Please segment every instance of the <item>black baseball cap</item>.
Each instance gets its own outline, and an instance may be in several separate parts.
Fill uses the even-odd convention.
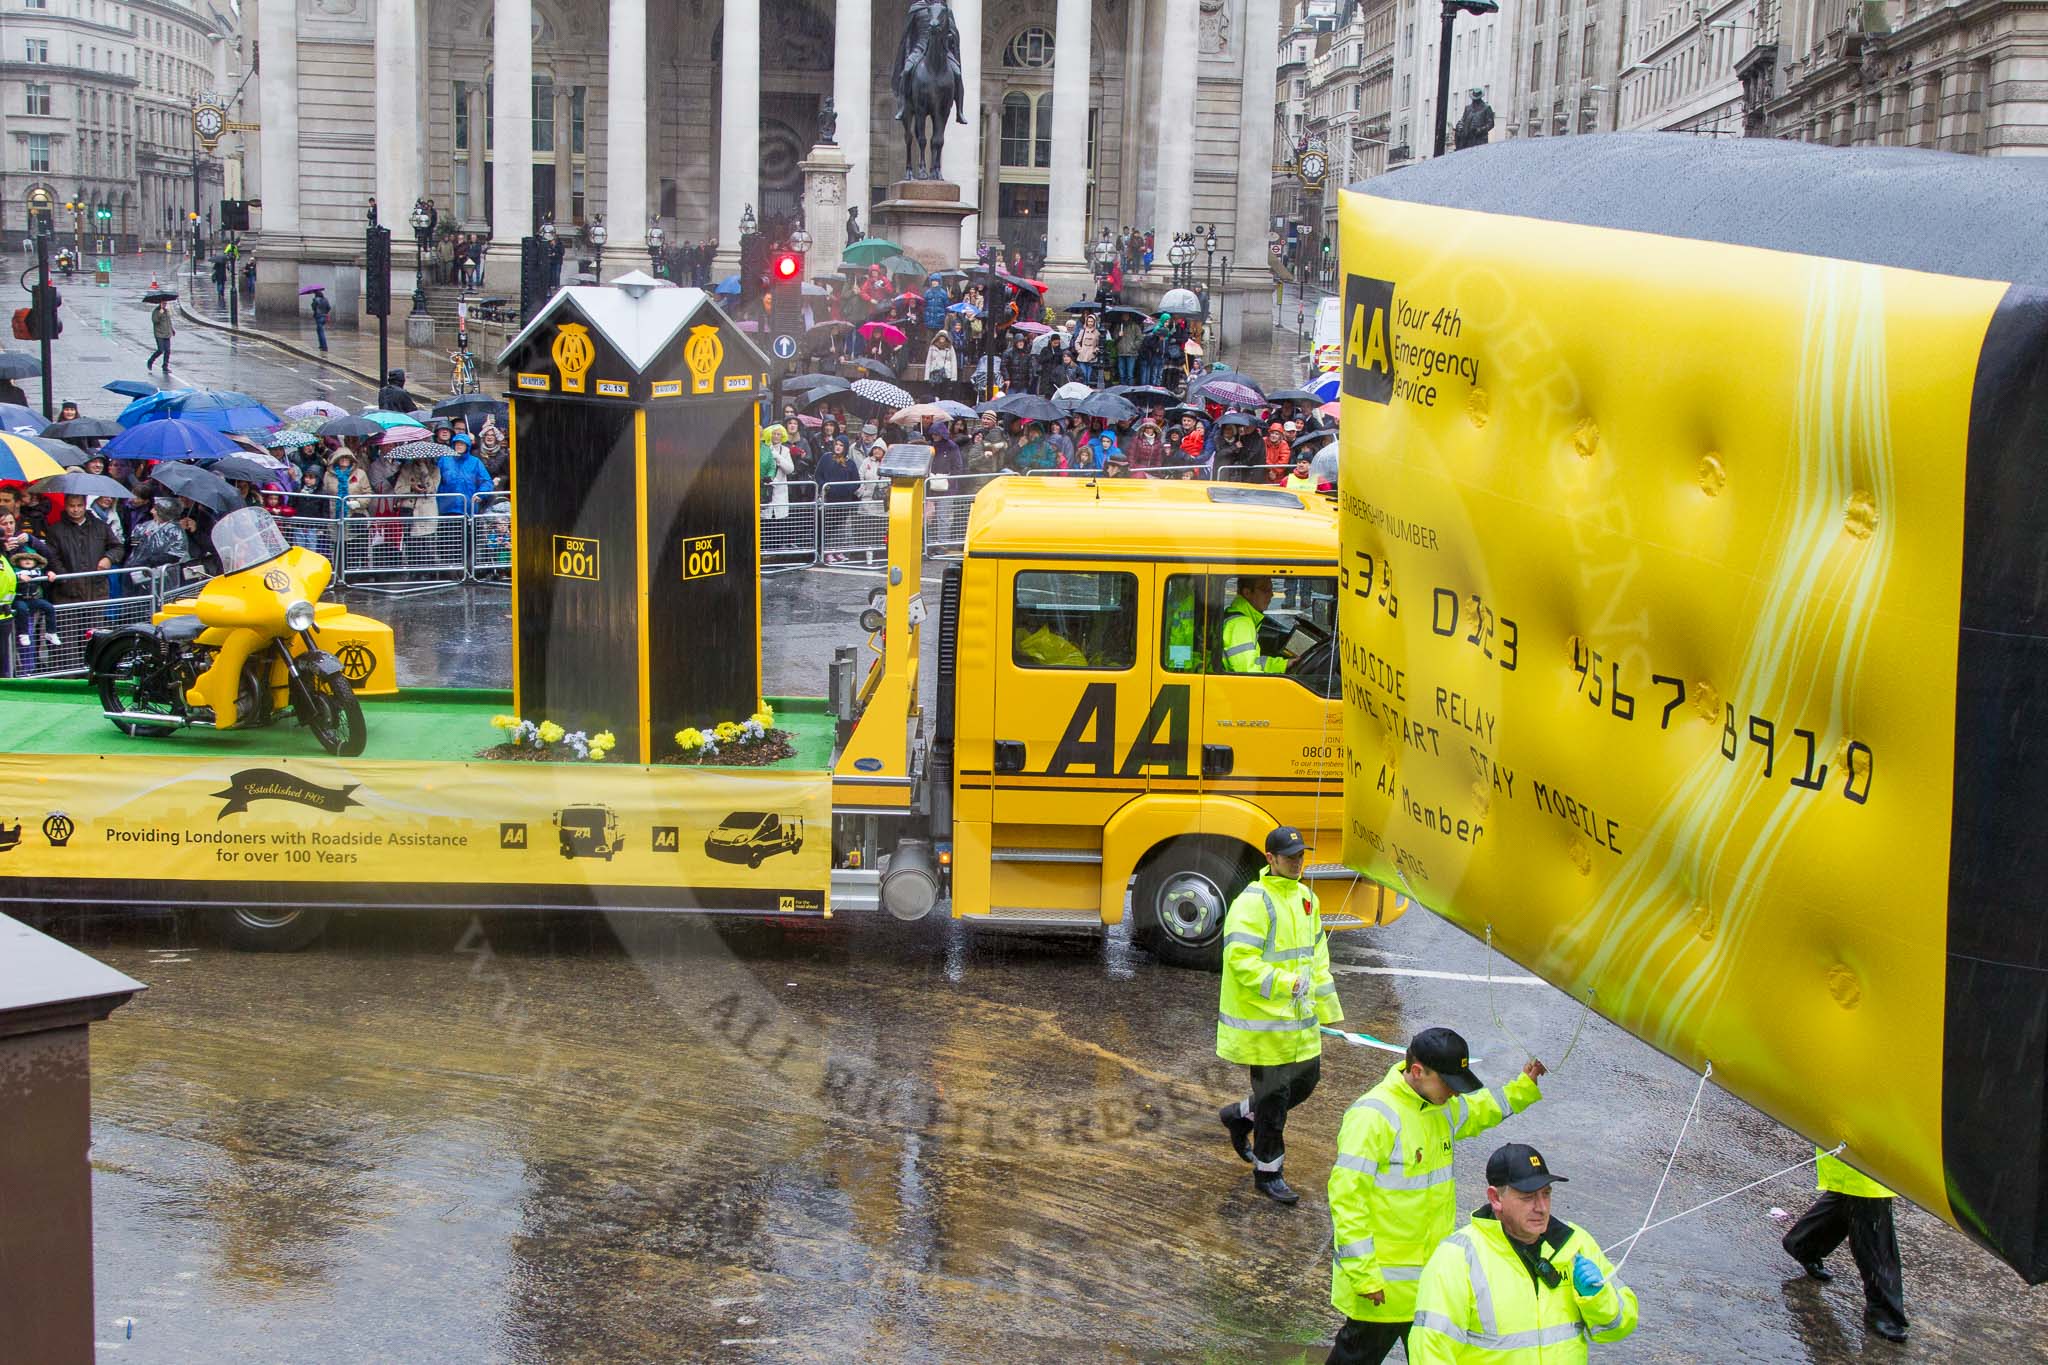
[[[1408,1047],[1409,1057],[1439,1074],[1454,1093],[1471,1094],[1484,1087],[1470,1068],[1469,1048],[1462,1036],[1449,1028],[1435,1027],[1421,1031],[1413,1037]]]
[[[1497,1188],[1508,1187],[1524,1193],[1533,1193],[1555,1183],[1568,1183],[1567,1179],[1551,1172],[1546,1161],[1536,1149],[1525,1144],[1509,1143],[1500,1147],[1489,1157],[1486,1170],[1488,1185]]]
[[[1282,824],[1269,833],[1265,841],[1265,851],[1276,856],[1295,856],[1304,853],[1307,847],[1298,828]]]

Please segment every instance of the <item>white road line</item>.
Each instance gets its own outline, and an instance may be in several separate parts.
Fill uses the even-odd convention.
[[[1346,964],[1336,964],[1330,969],[1335,973],[1388,975],[1483,983],[1489,980],[1499,985],[1548,985],[1540,978],[1529,976],[1511,976],[1475,974],[1402,967],[1386,967]]]

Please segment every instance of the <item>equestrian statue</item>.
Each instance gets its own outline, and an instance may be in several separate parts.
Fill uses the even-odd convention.
[[[939,180],[947,123],[954,120],[966,126],[959,32],[948,0],[911,0],[890,84],[896,95],[895,117],[904,130],[907,180]]]

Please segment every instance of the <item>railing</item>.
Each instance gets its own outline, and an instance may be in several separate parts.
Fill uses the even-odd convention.
[[[169,570],[162,567],[117,569],[22,578],[19,592],[36,592],[37,597],[18,595],[13,605],[13,619],[4,622],[7,675],[18,677],[52,677],[82,674],[86,667],[86,641],[90,633],[148,621],[161,602]]]

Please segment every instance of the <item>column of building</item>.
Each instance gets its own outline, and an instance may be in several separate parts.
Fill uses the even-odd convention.
[[[413,229],[408,218],[423,189],[418,90],[420,48],[415,0],[377,0],[375,51],[377,71],[374,186],[381,225],[392,232],[391,290],[395,299],[411,291],[414,279]]]
[[[1280,19],[1278,0],[1246,0],[1243,43],[1244,67],[1240,91],[1240,135],[1234,241],[1234,264],[1241,271],[1263,270],[1266,259],[1266,227],[1270,212],[1274,142],[1273,96],[1276,86]]]
[[[737,268],[742,217],[752,208],[758,223],[760,213],[755,205],[759,182],[760,0],[728,0],[724,7],[723,49],[721,53],[721,105],[720,109],[718,243],[716,268],[723,274]]]
[[[517,261],[521,240],[534,232],[532,180],[532,64],[530,0],[495,0],[493,67],[494,128],[492,135],[493,217],[494,252]]]
[[[870,197],[872,30],[872,0],[838,0],[835,11],[833,98],[836,121],[836,142],[849,164],[847,183],[847,204],[860,208],[862,225],[866,230]]]
[[[645,0],[610,0],[606,117],[606,206],[608,250],[635,253],[644,252],[650,206],[648,160],[647,10]]]
[[[964,128],[957,123],[949,127],[941,170],[946,180],[960,187],[963,200],[977,202],[983,214],[962,220],[960,253],[963,261],[970,262],[976,258],[977,243],[985,222],[992,233],[996,205],[980,200],[980,143],[982,99],[982,59],[983,21],[981,0],[954,0],[952,7],[960,37],[962,76],[965,104],[960,114],[966,121]]]
[[[1174,234],[1193,230],[1193,129],[1201,52],[1198,0],[1164,0],[1162,51],[1168,56],[1159,73],[1159,126],[1155,202],[1155,222],[1158,256],[1164,259]]]
[[[1046,272],[1067,275],[1088,273],[1086,206],[1089,171],[1085,151],[1087,132],[1091,54],[1091,6],[1088,0],[1057,0],[1053,78],[1052,163],[1048,196]]]

